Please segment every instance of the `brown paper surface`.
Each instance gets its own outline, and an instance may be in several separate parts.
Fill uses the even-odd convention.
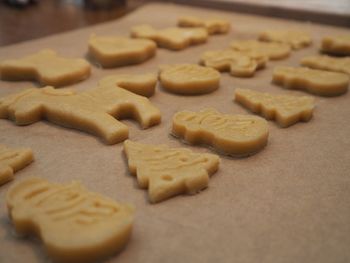
[[[133,204],[136,208],[134,230],[130,241],[124,251],[107,262],[320,262],[350,262],[350,101],[349,94],[333,98],[316,97],[317,106],[312,120],[306,123],[300,123],[284,129],[278,127],[273,121],[269,121],[270,135],[268,145],[263,151],[251,157],[242,159],[222,158],[220,169],[211,179],[207,189],[194,196],[178,196],[157,204],[149,204],[146,191],[138,188],[135,178],[128,173],[125,158],[122,151],[122,143],[110,146],[106,145],[96,137],[80,131],[64,128],[44,121],[21,127],[8,120],[0,120],[0,142],[11,147],[31,147],[35,155],[35,162],[15,175],[15,180],[31,176],[40,176],[52,181],[63,183],[78,179],[91,190],[102,193],[116,200]],[[271,84],[272,69],[276,65],[297,65],[303,56],[317,53],[322,36],[345,33],[344,29],[314,24],[274,19],[167,4],[150,4],[117,21],[2,48],[0,50],[0,59],[13,58],[32,53],[44,48],[53,48],[64,56],[85,57],[87,50],[87,40],[90,34],[105,35],[128,35],[130,26],[147,23],[159,28],[176,25],[177,16],[187,14],[202,16],[221,16],[232,20],[233,30],[227,35],[210,37],[208,43],[177,52],[158,49],[156,57],[140,65],[103,70],[93,65],[90,79],[70,87],[79,91],[95,87],[99,79],[110,74],[156,72],[159,65],[184,62],[197,63],[203,51],[227,47],[231,40],[255,38],[261,30],[273,28],[301,28],[312,32],[314,43],[312,47],[293,52],[290,58],[275,62],[269,62],[266,68],[257,72],[255,78],[235,78],[226,73],[222,74],[221,85],[218,90],[210,94],[199,96],[180,96],[165,92],[159,85],[151,101],[162,111],[162,124],[143,131],[134,121],[125,121],[130,128],[130,139],[145,143],[163,143],[176,147],[187,147],[196,152],[211,152],[207,148],[199,146],[188,146],[169,135],[172,114],[180,110],[199,110],[205,107],[213,107],[224,113],[249,113],[246,109],[232,101],[234,89],[238,87],[283,94],[305,94],[298,91],[289,91]],[[0,262],[47,262],[47,257],[39,242],[16,236],[6,211],[5,194],[12,182],[0,187]],[[33,82],[14,82],[0,81],[0,95],[4,96],[34,86]]]

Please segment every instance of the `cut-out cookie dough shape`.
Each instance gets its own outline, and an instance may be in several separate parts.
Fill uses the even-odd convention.
[[[160,81],[163,88],[171,92],[181,94],[188,95],[192,95],[203,94],[212,92],[217,89],[218,89],[220,80],[220,73],[212,68],[205,67],[194,64],[178,64],[176,65],[163,66],[160,71],[159,76]]]
[[[309,121],[312,117],[314,106],[314,98],[307,96],[278,95],[268,94],[270,93],[259,92],[247,89],[239,88],[235,90],[235,101],[239,103],[250,110],[255,113],[260,113],[264,118],[269,119],[275,119],[281,127],[287,127],[296,123],[299,121]]]
[[[99,36],[92,35],[89,40],[89,52],[102,67],[108,68],[128,65],[141,63],[149,59],[155,55],[157,46],[154,41],[147,39],[133,39],[125,37]]]
[[[23,148],[17,149],[9,148],[4,145],[0,145],[0,186],[4,184],[13,179],[14,173],[30,164],[34,159],[32,150],[28,148]]]
[[[345,73],[349,75],[350,75],[350,57],[333,57],[326,55],[317,55],[315,56],[310,56],[306,57],[301,60],[301,65],[316,69]]]
[[[291,51],[291,49],[289,45],[284,43],[270,42],[265,42],[254,40],[238,40],[231,42],[231,43],[230,47],[235,50],[247,54],[247,55],[256,53],[267,57],[272,60],[277,60],[285,58],[289,56]]]
[[[259,54],[251,54],[247,55],[240,52],[227,49],[229,50],[224,50],[208,51],[203,53],[200,59],[200,64],[205,65],[203,66],[211,67],[219,71],[230,71],[231,75],[238,77],[252,77],[257,70],[264,67],[268,59],[266,56],[262,56]]]
[[[141,26],[136,26],[131,29],[131,36],[137,38],[141,38],[150,39],[156,42],[159,47],[161,47],[173,50],[181,50],[191,45],[201,44],[207,42],[208,34],[206,30],[202,28],[179,28],[175,27],[158,30],[149,25],[139,25]]]
[[[190,144],[205,144],[211,146],[219,152],[228,155],[238,157],[242,157],[251,155],[261,150],[267,144],[268,136],[268,125],[266,120],[260,117],[252,115],[243,115],[223,114],[213,109],[205,109],[199,112],[185,111],[181,111],[175,114],[173,118],[172,133],[175,136],[183,139]]]
[[[147,73],[149,74],[121,74],[111,75],[106,77],[99,81],[99,85],[104,86],[110,86],[108,85],[116,86],[130,91],[139,95],[149,97],[153,95],[155,91],[155,89],[157,82],[157,74]]]
[[[327,53],[339,55],[350,55],[350,33],[349,35],[333,36],[324,37],[322,40],[321,45],[321,51]]]
[[[312,41],[311,37],[308,33],[303,31],[287,30],[266,30],[268,31],[261,32],[259,36],[259,40],[270,42],[274,42],[290,44],[291,48],[297,50],[308,46],[311,45]]]
[[[99,136],[108,144],[112,144],[120,142],[128,138],[128,127],[114,118],[120,118],[131,117],[139,122],[143,128],[148,128],[159,123],[161,118],[160,112],[147,98],[140,96],[121,88],[109,85],[111,86],[102,86],[80,93],[76,93],[71,90],[56,90],[52,87],[47,87],[39,89],[28,89],[21,92],[0,99],[0,118],[13,120],[18,125],[27,125],[44,119],[56,124],[63,126],[78,129]]]
[[[76,59],[59,57],[54,50],[47,49],[39,51],[38,53],[18,59],[14,59],[4,60],[0,62],[0,78],[4,80],[35,80],[44,85],[51,85],[57,87],[75,83],[85,79],[90,76],[90,64],[83,59]]]
[[[207,187],[209,182],[209,176],[213,174],[217,171],[220,161],[218,156],[211,154],[206,154],[194,153],[190,150],[185,148],[171,148],[165,145],[152,145],[139,143],[126,140],[124,143],[124,150],[128,160],[128,165],[130,173],[137,176],[138,183],[141,188],[148,188],[149,196],[150,201],[154,203],[162,201],[166,199],[183,193],[194,194]]]
[[[346,92],[348,88],[349,82],[349,76],[342,73],[311,69],[304,67],[284,67],[276,67],[273,72],[273,82],[284,87],[291,89],[299,89],[307,91],[311,93],[316,94],[322,96],[335,96],[340,95]]]
[[[17,182],[11,186],[7,193],[6,199],[9,215],[14,225],[16,232],[21,235],[34,235],[41,239],[48,254],[55,262],[94,262],[113,255],[124,247],[131,233],[134,214],[134,210],[131,206],[122,204],[100,194],[89,191],[77,181],[66,185],[51,183],[44,179],[33,177]]]
[[[199,18],[195,16],[184,16],[179,18],[178,19],[178,26],[183,27],[204,27],[210,35],[215,34],[226,34],[230,29],[230,22],[227,20],[218,18],[204,19]]]

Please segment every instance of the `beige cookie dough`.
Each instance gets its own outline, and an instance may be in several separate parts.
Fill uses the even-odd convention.
[[[37,53],[18,59],[14,59],[4,60],[0,62],[0,78],[4,80],[36,80],[42,85],[51,85],[57,87],[75,83],[85,79],[90,76],[90,64],[83,59],[79,59],[65,58],[58,56],[54,50],[46,49],[40,51]]]
[[[22,169],[31,163],[34,159],[32,150],[28,148],[22,148],[16,149],[5,146],[0,144],[0,186],[12,180],[15,172]]]
[[[185,111],[181,111],[175,114],[173,118],[172,129],[172,134],[176,137],[178,137],[191,144],[203,144],[211,146],[217,151],[224,154],[237,157],[243,157],[251,155],[261,150],[267,144],[268,136],[268,126],[266,120],[258,116],[250,115],[222,114],[214,109],[205,109],[199,112]]]
[[[230,22],[227,20],[218,18],[202,19],[195,16],[184,16],[178,18],[178,26],[183,27],[204,27],[210,35],[215,34],[225,34],[229,32],[230,28]]]
[[[61,126],[73,128],[93,134],[102,138],[108,144],[114,144],[122,141],[128,138],[128,127],[115,118],[132,118],[136,120],[141,124],[142,128],[148,128],[159,123],[161,119],[160,111],[146,98],[135,94],[124,89],[109,85],[110,86],[101,86],[84,92],[76,93],[71,90],[57,90],[50,86],[39,89],[34,88],[0,98],[0,118],[13,120],[17,125],[28,125],[43,119]]]
[[[314,106],[314,98],[307,96],[278,95],[267,93],[255,91],[248,89],[237,88],[235,91],[235,101],[239,103],[250,110],[255,113],[260,113],[264,118],[268,119],[272,119],[276,120],[278,124],[282,127],[287,127],[296,123],[300,121],[309,121],[312,117]]]
[[[7,193],[6,200],[9,215],[17,233],[21,235],[32,235],[40,238],[50,258],[55,262],[95,262],[113,255],[125,246],[131,233],[134,214],[133,208],[128,205],[121,204],[105,196],[89,191],[77,181],[66,185],[51,183],[44,179],[34,177],[19,181],[10,187]]]
[[[149,59],[155,55],[157,46],[155,42],[151,40],[147,39],[135,39],[124,37],[102,36],[98,36],[92,35],[89,40],[88,47],[89,45],[89,53],[101,66],[106,68],[122,66],[141,63]]]
[[[348,88],[349,84],[349,76],[342,73],[311,69],[304,67],[287,67],[281,66],[275,68],[273,72],[273,82],[281,86],[291,89],[298,89],[308,91],[308,92],[322,96],[335,96],[340,95],[346,92]]]
[[[111,75],[106,77],[99,81],[99,85],[104,86],[108,86],[110,85],[119,87],[130,91],[139,95],[149,97],[153,95],[155,91],[155,89],[157,82],[157,75],[152,73],[148,73],[146,74],[121,74]]]
[[[156,42],[158,46],[168,49],[175,50],[181,50],[186,48],[191,45],[195,45],[205,43],[208,38],[208,34],[206,30],[202,28],[179,28],[175,27],[163,29],[156,29],[149,25],[139,25],[141,26],[136,26],[131,29],[131,36],[135,38],[139,38],[150,39]]]
[[[262,32],[261,32],[259,36],[259,40],[270,42],[274,42],[283,43],[290,45],[292,49],[296,50],[299,49],[304,48],[312,44],[312,40],[310,34],[306,32],[298,30],[267,30]]]
[[[346,35],[334,36],[328,36],[323,38],[321,44],[321,51],[327,53],[339,55],[350,55],[350,34]]]
[[[316,69],[331,71],[345,73],[349,75],[350,75],[350,57],[334,57],[326,55],[316,55],[314,56],[310,56],[306,57],[301,60],[301,65]]]
[[[182,94],[187,95],[195,95],[209,93],[214,91],[219,88],[220,78],[220,73],[212,68],[205,67],[194,64],[177,64],[175,65],[163,66],[159,74],[159,79],[161,84],[164,89],[174,93]]]
[[[124,143],[124,150],[128,160],[128,165],[130,173],[137,176],[138,185],[142,188],[148,188],[149,198],[151,202],[155,203],[183,193],[194,194],[207,187],[209,182],[209,176],[215,173],[218,169],[220,161],[218,156],[211,154],[203,153],[205,154],[195,153],[188,149],[184,148],[171,148],[165,145],[150,145],[126,140]]]

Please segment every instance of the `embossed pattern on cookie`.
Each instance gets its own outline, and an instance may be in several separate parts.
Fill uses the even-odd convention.
[[[127,205],[122,205],[107,197],[89,191],[79,183],[75,182],[65,185],[50,183],[44,179],[34,177],[19,181],[10,187],[7,193],[6,200],[9,215],[16,230],[16,232],[22,235],[34,235],[40,238],[49,256],[56,262],[95,262],[114,254],[124,247],[131,233],[133,218],[133,208]]]
[[[350,75],[350,57],[333,57],[326,55],[318,55],[314,56],[310,56],[306,57],[301,60],[301,65],[316,69],[345,73],[349,75]]]
[[[4,60],[0,62],[0,78],[4,80],[35,80],[39,82],[43,85],[51,85],[57,87],[74,83],[86,79],[90,74],[90,64],[83,59],[75,59],[59,57],[55,51],[49,49],[45,49],[37,53],[18,59],[14,59]]]
[[[349,35],[331,36],[325,37],[322,39],[321,46],[321,51],[327,53],[339,55],[350,55],[350,33]]]
[[[183,139],[190,144],[203,144],[211,146],[217,151],[224,154],[237,157],[242,157],[251,155],[261,150],[267,144],[268,136],[268,126],[266,120],[260,117],[252,115],[243,115],[223,114],[213,109],[205,109],[199,112],[185,111],[181,111],[175,114],[173,118],[172,133],[175,136]]]
[[[259,36],[259,40],[270,42],[274,42],[290,44],[291,48],[297,50],[308,46],[311,45],[312,41],[311,37],[309,33],[303,31],[293,30],[268,30],[261,32]]]
[[[202,19],[199,18],[194,16],[184,16],[179,18],[178,19],[178,26],[183,27],[202,27],[206,28],[206,29],[210,35],[215,34],[226,34],[230,29],[230,22],[227,20],[218,18]]]
[[[287,127],[296,123],[300,121],[309,121],[312,117],[314,106],[314,98],[307,96],[278,95],[274,95],[269,93],[259,92],[247,89],[236,88],[235,91],[235,101],[239,103],[250,110],[255,113],[260,113],[264,118],[268,119],[272,119],[276,120],[278,124],[282,127]]]
[[[32,150],[28,148],[24,148],[14,149],[0,144],[0,186],[4,184],[13,179],[14,173],[30,164],[34,159]]]
[[[307,91],[311,93],[316,94],[322,96],[335,96],[340,95],[346,92],[348,88],[349,84],[349,76],[342,73],[311,69],[304,67],[282,67],[276,67],[273,72],[273,82],[284,87],[291,89],[299,89]]]
[[[183,193],[194,194],[207,187],[209,180],[209,176],[213,174],[217,171],[220,161],[217,155],[209,154],[204,154],[194,153],[190,150],[185,148],[171,148],[165,145],[152,145],[139,143],[126,140],[124,143],[124,150],[128,160],[128,164],[130,173],[137,176],[138,185],[142,188],[148,188],[149,196],[150,201],[154,203],[162,201],[166,199]]]

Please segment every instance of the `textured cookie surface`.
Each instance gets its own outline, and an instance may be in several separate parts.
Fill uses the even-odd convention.
[[[0,78],[4,80],[35,80],[39,82],[43,85],[51,85],[56,87],[71,84],[86,79],[90,74],[90,66],[88,62],[82,59],[75,59],[59,57],[55,51],[46,49],[37,53],[18,59],[4,60],[0,62]]]
[[[120,204],[109,198],[89,191],[79,183],[75,182],[65,185],[50,183],[44,179],[34,177],[19,181],[10,187],[7,193],[6,199],[9,215],[17,232],[22,235],[35,235],[41,239],[48,254],[55,262],[93,262],[114,254],[122,248],[126,243],[131,232],[133,219],[133,210],[130,206]]]
[[[181,111],[175,114],[173,118],[172,133],[174,136],[179,137],[192,144],[205,144],[211,146],[216,150],[221,153],[233,156],[241,157],[251,155],[262,149],[267,144],[268,136],[268,126],[266,120],[260,117],[251,115],[233,115],[223,114],[213,109],[206,109],[198,112],[186,111]]]
[[[205,67],[194,64],[176,64],[178,65],[165,66],[160,70],[159,77],[161,83],[163,88],[174,93],[185,94],[189,95],[202,94],[211,92],[215,90],[219,87],[220,77],[220,73],[212,68]]]
[[[268,31],[261,32],[259,36],[259,39],[265,41],[272,42],[276,42],[289,44],[292,48],[293,49],[300,49],[308,46],[311,45],[312,41],[310,34],[307,33],[302,31],[288,30],[266,30]]]
[[[99,63],[104,67],[114,67],[141,63],[147,60],[155,55],[156,51],[156,44],[152,40],[144,39],[133,39],[125,37],[121,37],[103,36],[100,37],[92,35],[89,40],[89,52],[96,60]]]
[[[246,89],[236,88],[235,91],[235,101],[241,104],[250,110],[255,113],[261,113],[261,115],[267,119],[275,119],[279,125],[283,127],[287,127],[294,124],[299,121],[307,121],[311,119],[314,107],[314,98],[307,96],[276,95]]]
[[[124,143],[124,150],[127,157],[130,173],[137,176],[138,183],[141,188],[148,188],[149,194],[149,198],[151,202],[158,202],[176,195],[184,193],[193,194],[198,192],[208,186],[209,176],[216,172],[220,162],[218,156],[211,154],[197,154],[185,148],[171,148],[165,145],[152,145],[139,143],[126,140]]]
[[[341,73],[325,71],[321,70],[310,69],[305,67],[276,67],[273,72],[273,82],[284,87],[292,89],[299,89],[307,91],[318,95],[325,96],[333,96],[340,95],[346,92],[348,88],[349,82],[349,76],[345,74]]]
[[[34,160],[33,154],[31,149],[27,148],[18,149],[8,148],[7,146],[3,145],[0,144],[0,186],[5,183],[13,179],[13,176],[15,172],[25,167],[29,164]]]
[[[185,48],[191,45],[201,44],[207,42],[208,34],[206,30],[202,28],[178,28],[176,27],[157,30],[149,25],[139,25],[141,26],[136,26],[131,29],[131,36],[137,38],[143,38],[150,39],[156,42],[158,46],[173,50],[180,50]]]
[[[328,53],[340,55],[350,55],[350,33],[349,35],[333,36],[326,37],[322,39],[321,46],[321,51]]]
[[[318,55],[314,56],[309,56],[302,59],[301,62],[302,65],[305,66],[315,69],[325,70],[330,71],[341,72],[350,75],[350,57],[333,57],[326,55]]]
[[[147,74],[121,74],[111,75],[106,77],[99,81],[99,85],[103,86],[107,86],[111,85],[113,86],[117,86],[130,91],[137,94],[148,97],[152,96],[154,94],[157,81],[157,77],[156,74],[149,73]]]
[[[202,27],[206,28],[206,29],[209,34],[223,34],[227,33],[230,29],[230,24],[228,20],[218,18],[204,19],[199,18],[195,16],[183,16],[178,19],[178,26],[183,27]]]
[[[80,93],[76,93],[71,90],[56,90],[52,87],[47,87],[39,89],[29,89],[0,99],[0,118],[7,118],[14,121],[18,125],[27,125],[44,119],[65,127],[70,127],[94,134],[102,138],[106,143],[111,144],[120,142],[128,138],[128,127],[114,118],[121,118],[130,117],[137,120],[143,128],[147,128],[160,122],[160,112],[147,98],[135,94],[124,89],[110,85],[108,86],[102,86]]]

